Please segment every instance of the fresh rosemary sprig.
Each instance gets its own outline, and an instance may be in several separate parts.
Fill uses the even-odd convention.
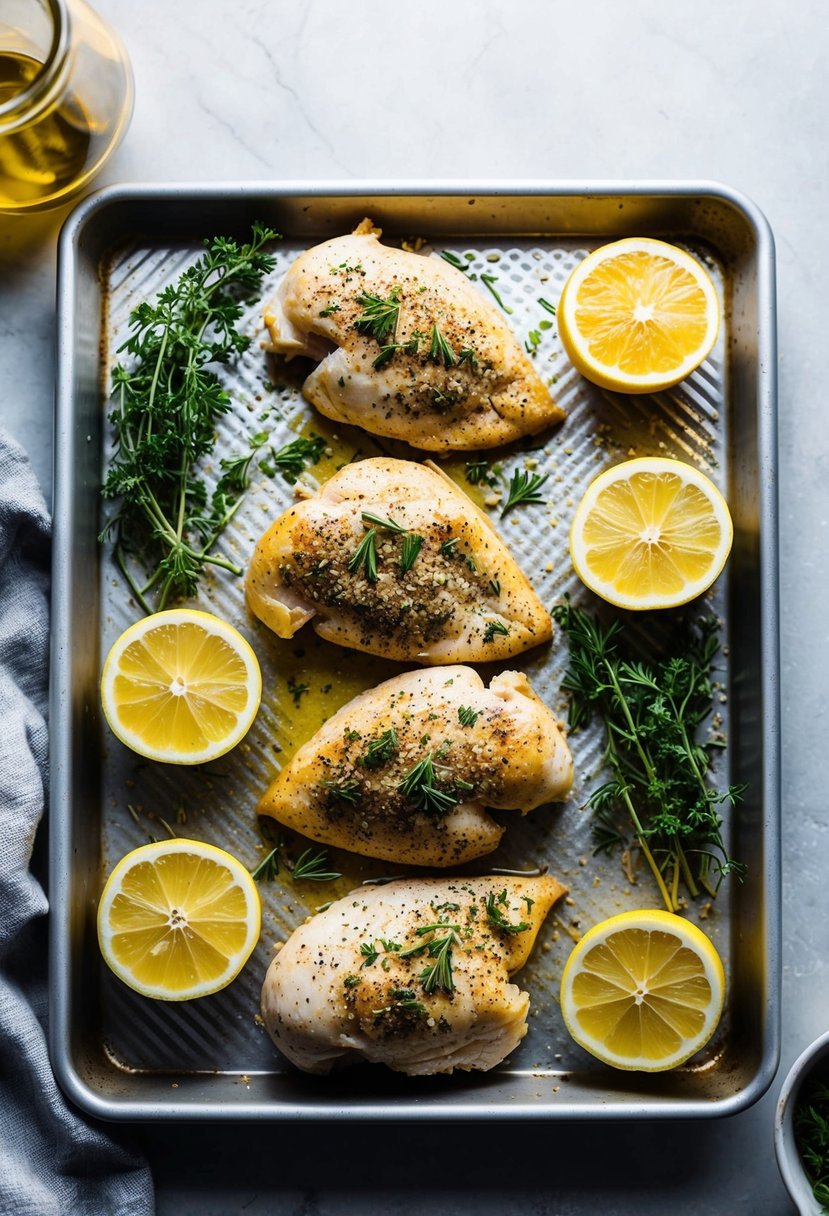
[[[207,243],[206,253],[151,302],[141,302],[130,315],[131,335],[122,347],[130,361],[116,366],[111,375],[116,406],[109,415],[116,437],[116,450],[102,488],[103,497],[120,503],[100,536],[114,538],[114,558],[145,613],[153,611],[149,596],[155,594],[155,608],[162,609],[172,598],[193,595],[206,565],[211,564],[239,575],[242,569],[211,551],[238,506],[238,486],[246,480],[247,470],[227,470],[209,503],[206,485],[198,470],[199,461],[214,449],[217,419],[230,407],[230,398],[210,365],[226,363],[249,347],[250,339],[235,328],[243,313],[242,298],[250,298],[276,261],[263,247],[278,235],[268,227],[254,223],[250,242],[243,244],[220,236]],[[136,565],[150,574],[143,585],[133,572]]]
[[[502,518],[513,508],[520,504],[536,504],[544,501],[539,492],[548,479],[549,474],[538,475],[516,469],[513,473],[509,487],[508,499],[501,511]]]
[[[359,332],[375,338],[382,346],[390,337],[393,341],[399,319],[401,303],[401,290],[400,285],[393,287],[387,300],[371,293],[362,293],[357,298],[357,302],[363,310],[355,322],[355,327]]]
[[[603,717],[607,735],[605,756],[612,778],[592,793],[588,804],[600,814],[604,848],[610,844],[609,816],[623,810],[631,821],[637,842],[649,865],[668,911],[679,908],[679,885],[682,880],[692,898],[703,888],[713,898],[723,878],[730,873],[742,878],[745,866],[729,858],[721,833],[720,803],[740,801],[745,788],[733,784],[720,794],[706,780],[716,740],[698,741],[697,733],[712,711],[711,669],[718,650],[716,621],[703,621],[689,635],[681,654],[650,664],[623,659],[617,651],[622,625],[617,619],[604,629],[596,620],[566,601],[552,609],[554,618],[570,639],[570,660],[562,687],[571,694],[569,721],[572,728],[586,725],[597,710]]]
[[[420,938],[429,933],[433,935],[428,942],[418,943],[399,952],[399,958],[418,955],[426,951],[428,956],[435,961],[421,972],[419,977],[425,992],[431,994],[439,990],[451,994],[454,990],[454,982],[452,968],[452,948],[461,944],[460,926],[440,920],[436,923],[418,927],[415,934]]]
[[[422,810],[430,814],[441,815],[448,813],[460,802],[462,792],[472,792],[474,787],[466,781],[456,778],[447,781],[440,778],[434,763],[431,750],[424,758],[413,765],[405,775],[398,786],[400,792]],[[439,758],[446,752],[441,749],[438,753]]]
[[[362,520],[379,528],[385,529],[400,534],[405,534],[407,529],[390,518],[381,516],[367,511],[362,511]]]
[[[279,854],[279,844],[271,849],[255,869],[251,873],[253,880],[273,881],[278,874],[280,869]]]
[[[371,527],[363,538],[347,564],[347,568],[350,573],[355,573],[363,566],[366,578],[371,583],[377,582],[378,576],[376,544],[377,529]]]
[[[351,780],[340,782],[325,779],[321,784],[328,793],[330,801],[343,802],[353,805],[358,804],[362,797],[362,791],[359,781]]]
[[[292,876],[294,880],[301,880],[322,882],[333,881],[341,877],[341,873],[327,869],[328,864],[328,854],[324,849],[315,853],[312,849],[308,847],[297,859],[293,867]]]
[[[443,362],[444,367],[448,369],[454,366],[457,360],[454,350],[443,334],[438,324],[436,322],[432,328],[430,338],[429,358],[438,363]]]
[[[424,543],[424,539],[421,535],[414,533],[410,533],[405,535],[402,542],[400,563],[401,573],[404,574],[410,571],[416,560]]]

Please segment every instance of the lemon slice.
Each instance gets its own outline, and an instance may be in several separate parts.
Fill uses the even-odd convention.
[[[103,957],[114,973],[129,986],[145,996],[163,1000],[183,1001],[217,992],[231,982],[246,963],[258,940],[261,924],[261,908],[257,888],[249,872],[233,856],[218,848],[195,840],[175,839],[141,846],[124,857],[115,867],[106,883],[98,908],[98,938]]]
[[[261,672],[254,651],[236,629],[211,614],[189,609],[174,609],[146,617],[128,628],[112,646],[104,665],[101,686],[102,707],[110,728],[123,743],[146,758],[172,763],[195,764],[212,760],[230,750],[246,734],[257,712],[261,696]]]
[[[683,604],[704,592],[720,574],[732,546],[733,526],[726,501],[711,480],[688,464],[668,458],[648,457],[629,460],[604,471],[593,481],[575,510],[570,536],[571,557],[578,576],[595,593],[618,607],[636,610],[667,608]]]
[[[600,387],[627,393],[655,392],[677,384],[704,360],[713,347],[719,329],[720,309],[715,287],[708,272],[691,255],[665,242],[644,238],[628,238],[596,249],[574,269],[563,288],[557,311],[558,329],[565,351],[579,372]]]
[[[724,1001],[725,977],[722,963],[711,941],[700,929],[677,915],[662,910],[637,910],[616,915],[591,928],[574,948],[565,966],[561,986],[561,1006],[566,1027],[576,1042],[601,1061],[620,1069],[654,1072],[670,1069],[686,1061],[709,1041],[719,1022]]]

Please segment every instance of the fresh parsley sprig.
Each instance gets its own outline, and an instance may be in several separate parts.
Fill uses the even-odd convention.
[[[568,635],[570,646],[569,666],[561,687],[571,695],[569,719],[572,728],[586,725],[596,711],[602,715],[607,735],[606,758],[612,777],[593,792],[588,802],[598,814],[602,837],[598,847],[612,847],[611,822],[620,811],[627,815],[668,910],[678,909],[680,881],[694,898],[704,889],[713,897],[726,875],[742,876],[745,866],[729,857],[721,832],[722,821],[717,806],[740,801],[745,788],[734,784],[721,793],[707,781],[715,739],[699,740],[699,730],[712,712],[711,666],[718,651],[717,621],[702,621],[689,635],[680,653],[655,663],[627,660],[618,653],[622,624],[617,619],[607,627],[566,601],[553,608],[554,619]]]
[[[218,237],[207,243],[206,253],[151,302],[141,302],[130,315],[131,335],[121,348],[130,358],[112,370],[115,405],[109,416],[115,432],[116,450],[102,488],[103,498],[120,503],[101,536],[114,539],[115,559],[139,604],[147,614],[153,610],[149,597],[153,593],[159,610],[173,598],[192,595],[207,564],[239,574],[241,568],[212,552],[214,545],[238,506],[237,489],[248,473],[235,468],[219,487],[212,503],[197,465],[214,449],[217,419],[230,408],[230,398],[210,365],[225,363],[246,350],[251,340],[236,329],[243,312],[242,299],[253,295],[276,260],[263,248],[278,235],[265,225],[254,224],[249,243]],[[136,565],[151,575],[143,585],[133,571]]]

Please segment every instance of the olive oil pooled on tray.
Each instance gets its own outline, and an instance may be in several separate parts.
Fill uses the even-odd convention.
[[[83,171],[89,156],[91,140],[90,125],[82,108],[76,99],[64,97],[58,103],[38,115],[29,123],[12,132],[0,136],[0,205],[16,205],[36,200],[44,196],[53,197],[72,187]],[[0,106],[8,102],[28,88],[42,67],[38,61],[27,55],[3,51],[0,55]]]

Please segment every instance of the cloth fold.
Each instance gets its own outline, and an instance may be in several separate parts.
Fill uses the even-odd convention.
[[[40,873],[41,830],[48,780],[47,704],[48,700],[50,519],[26,454],[14,441],[0,431],[0,1216],[145,1216],[154,1210],[152,1181],[146,1161],[117,1142],[108,1128],[93,1122],[70,1106],[57,1086],[49,1064],[45,1030],[47,1007],[47,898],[33,868]]]

